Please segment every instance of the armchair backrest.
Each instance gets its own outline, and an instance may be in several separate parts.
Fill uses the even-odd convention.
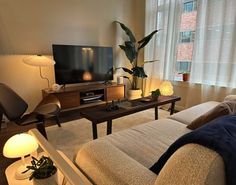
[[[10,121],[14,121],[18,119],[24,114],[28,107],[28,104],[17,94],[9,87],[6,85],[2,83],[0,83],[0,110]]]

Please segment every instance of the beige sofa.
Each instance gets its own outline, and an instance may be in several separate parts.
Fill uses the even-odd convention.
[[[104,184],[111,185],[115,184],[148,185],[198,185],[225,185],[225,179],[224,164],[221,157],[215,152],[202,146],[195,144],[189,144],[184,146],[177,150],[167,162],[158,176],[151,171],[149,169],[175,140],[184,134],[190,132],[186,127],[193,120],[208,111],[212,108],[219,104],[219,102],[210,101],[185,110],[173,115],[166,119],[162,119],[143,124],[90,142],[85,144],[78,152],[73,163],[69,162],[61,157],[53,148],[35,129],[29,132],[36,137],[40,145],[51,157],[59,169],[65,176],[67,184],[75,185],[82,184]]]
[[[151,184],[162,185],[191,185],[196,184],[221,185],[225,184],[224,164],[222,158],[214,151],[196,144],[189,144],[182,147],[174,153],[163,168],[158,176],[151,171],[149,169],[175,140],[184,134],[192,131],[185,127],[193,120],[209,110],[219,104],[219,102],[210,101],[185,110],[173,115],[166,119],[162,119],[143,124],[87,143],[79,151],[76,157],[75,162],[77,166],[88,179],[94,184],[143,184],[147,185]]]

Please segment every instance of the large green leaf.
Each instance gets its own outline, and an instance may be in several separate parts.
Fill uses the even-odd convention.
[[[129,77],[127,76],[121,76],[124,78],[129,79]]]
[[[121,67],[124,71],[132,75],[135,73],[131,70],[127,68],[123,67]]]
[[[134,43],[130,42],[132,41],[127,41],[126,40],[125,45],[119,45],[122,50],[124,50],[125,53],[127,57],[130,61],[131,63],[135,60],[136,56],[136,52]]]
[[[134,43],[136,42],[135,36],[134,35],[130,29],[122,23],[118,21],[114,21],[119,24],[120,24],[120,26],[125,32],[129,37],[130,41]]]
[[[143,40],[141,40],[137,42],[141,45],[138,47],[139,50],[147,45],[154,35],[155,34],[160,30],[156,30],[154,31],[147,36],[142,39]]]
[[[133,76],[136,76],[142,78],[146,78],[147,76],[145,72],[143,67],[135,66],[137,67],[132,68],[133,74]]]

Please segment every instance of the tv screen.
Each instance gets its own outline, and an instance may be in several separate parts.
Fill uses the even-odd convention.
[[[108,81],[113,79],[113,54],[112,47],[88,46],[64,45],[52,45],[53,51],[53,56],[56,63],[55,66],[55,71],[56,83],[61,84],[67,84],[87,82],[104,81]]]

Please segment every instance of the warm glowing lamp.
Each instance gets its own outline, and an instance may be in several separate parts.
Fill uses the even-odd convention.
[[[86,71],[83,73],[83,80],[88,81],[92,80],[92,76],[90,72]]]
[[[161,95],[165,96],[169,96],[173,95],[173,87],[171,83],[172,82],[167,81],[166,81],[162,82],[162,83],[159,89],[160,89],[160,91]]]
[[[55,63],[55,61],[47,57],[40,55],[33,55],[35,56],[30,56],[23,59],[23,61],[24,63],[32,66],[36,66],[39,67],[40,73],[40,77],[43,79],[47,80],[48,86],[49,89],[49,79],[45,77],[42,75],[42,71],[41,67],[53,66]]]
[[[27,166],[25,162],[24,156],[25,156],[32,153],[36,151],[38,147],[38,144],[35,138],[32,136],[28,134],[22,133],[23,134],[19,134],[15,135],[8,139],[4,146],[3,151],[3,155],[8,158],[16,158],[21,157],[22,161],[22,165],[17,169],[15,174],[15,178],[19,180],[29,178],[29,177],[31,174],[30,170],[26,173],[21,173],[23,172],[27,169],[26,166]]]

